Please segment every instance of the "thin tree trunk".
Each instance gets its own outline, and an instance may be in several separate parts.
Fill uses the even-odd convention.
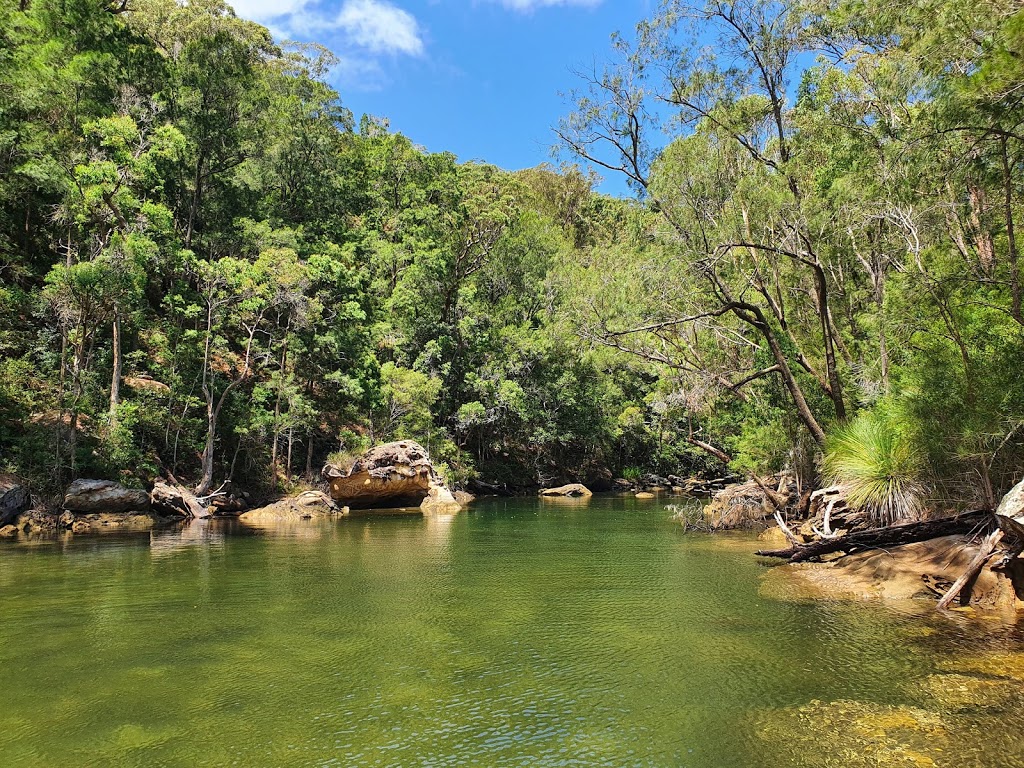
[[[123,363],[121,318],[119,310],[115,310],[112,330],[113,368],[111,381],[109,419],[112,433],[117,426],[117,412],[120,401],[120,389]]]
[[[289,427],[288,435],[287,461],[285,475],[287,480],[291,481],[291,475],[292,461],[294,437],[294,427]]]
[[[256,332],[256,327],[254,324],[249,330],[249,336],[247,341],[243,369],[239,377],[229,382],[214,405],[213,390],[204,379],[203,389],[207,404],[207,434],[206,443],[202,457],[202,478],[195,492],[199,495],[208,493],[213,486],[213,468],[216,433],[218,417],[228,396],[233,389],[248,378],[251,360],[253,340]],[[210,340],[208,336],[207,343],[206,365],[208,365]],[[212,322],[212,310],[207,316]]]
[[[976,184],[969,183],[968,187],[970,208],[970,217],[971,225],[974,231],[975,243],[981,268],[987,274],[991,274],[995,265],[995,250],[991,233],[985,230],[983,219],[986,204],[984,190]]]
[[[1024,324],[1024,316],[1022,316],[1022,292],[1018,268],[1018,252],[1015,233],[1015,225],[1013,213],[1013,197],[1012,178],[1007,146],[1007,140],[1004,136],[1001,143],[1001,149],[1004,191],[1004,214],[1007,233],[1012,299],[1011,312],[1015,320],[1019,323]]]
[[[200,153],[197,163],[194,179],[194,188],[187,223],[185,237],[185,248],[191,248],[198,209],[201,201],[203,170],[205,163],[205,153]]]
[[[846,421],[846,412],[841,381],[838,374],[832,323],[829,307],[826,276],[821,266],[816,263],[811,266],[814,271],[818,309],[820,317],[825,356],[826,374],[829,384],[829,389],[828,393],[834,405],[837,418],[841,421]]]
[[[272,429],[273,438],[272,443],[272,471],[276,482],[278,471],[278,445],[280,436],[279,427],[285,375],[285,370],[287,359],[287,335],[290,322],[289,318],[283,339],[279,367],[279,380],[276,398],[273,424]]]
[[[735,310],[740,319],[754,327],[764,338],[777,364],[785,386],[793,401],[799,417],[818,445],[823,446],[826,439],[824,431],[815,417],[793,373],[783,348],[760,308],[747,304],[739,304]]]

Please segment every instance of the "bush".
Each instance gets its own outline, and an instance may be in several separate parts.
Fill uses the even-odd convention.
[[[823,475],[827,482],[844,486],[849,504],[867,513],[876,524],[884,525],[917,519],[921,516],[924,488],[919,479],[923,463],[921,455],[888,419],[878,414],[865,414],[832,432],[827,441],[823,462]]]

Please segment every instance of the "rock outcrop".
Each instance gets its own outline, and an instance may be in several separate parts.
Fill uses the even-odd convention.
[[[547,488],[540,491],[540,496],[551,497],[572,497],[576,498],[589,497],[593,495],[591,491],[585,486],[579,483],[575,483],[552,488]]]
[[[427,497],[421,502],[420,507],[424,514],[448,514],[457,512],[461,510],[462,506],[451,492],[443,485],[434,483],[429,487]]]
[[[324,475],[328,478],[331,499],[355,509],[421,506],[424,512],[443,511],[460,507],[433,466],[425,449],[414,441],[405,440],[380,445],[365,453],[347,471],[331,465],[324,467]]]
[[[964,571],[979,549],[979,539],[967,536],[947,536],[883,549],[858,552],[827,563],[804,563],[772,569],[767,576],[766,591],[770,594],[839,599],[865,599],[874,598],[903,599],[926,598],[932,601],[943,595],[949,587]],[[983,569],[959,598],[959,603],[994,609],[1017,610],[1024,605],[1017,595],[1024,588],[1024,562],[1018,561],[1003,570]]]
[[[1019,522],[1024,523],[1024,479],[1004,496],[997,508],[996,514],[1003,516],[1015,518]]]
[[[31,505],[31,497],[27,487],[22,485],[12,478],[0,478],[0,529],[14,522],[21,514],[29,509]]]
[[[199,504],[194,494],[189,490],[177,485],[172,485],[161,479],[157,479],[151,492],[150,497],[151,508],[155,512],[166,517],[201,518],[208,515],[208,511]]]
[[[77,513],[110,513],[145,512],[150,509],[150,496],[146,491],[126,488],[112,481],[79,479],[73,482],[66,492],[63,509]]]
[[[276,522],[291,522],[346,514],[348,509],[339,505],[328,495],[320,491],[308,491],[293,497],[285,498],[266,506],[241,513],[238,519],[242,522],[259,525]]]

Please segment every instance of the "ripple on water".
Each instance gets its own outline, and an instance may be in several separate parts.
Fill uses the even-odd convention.
[[[836,765],[848,749],[877,759],[942,761],[924,749],[926,736],[951,749],[968,728],[990,728],[1024,706],[989,667],[942,667],[981,642],[947,626],[928,634],[921,618],[851,603],[786,602],[759,595],[753,537],[716,538],[682,533],[659,505],[601,496],[582,506],[549,505],[527,500],[485,502],[441,524],[429,519],[353,520],[254,530],[221,523],[143,536],[78,538],[32,549],[0,545],[0,765],[312,765],[679,766]],[[806,762],[797,749],[823,729],[836,737],[818,762]],[[1024,754],[1018,728],[986,739],[1001,748]],[[872,754],[841,730],[844,720],[861,736],[881,744]],[[984,690],[995,703],[979,708],[969,697]],[[983,764],[981,751],[956,767]],[[1002,638],[1002,652],[1021,639]]]

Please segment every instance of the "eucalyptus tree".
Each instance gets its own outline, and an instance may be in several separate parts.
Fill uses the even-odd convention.
[[[618,65],[587,77],[586,92],[577,96],[576,111],[561,122],[558,133],[568,148],[587,161],[623,174],[662,216],[683,270],[680,279],[701,283],[684,306],[668,307],[665,319],[614,330],[612,338],[655,336],[687,351],[676,362],[698,372],[704,367],[694,363],[693,345],[679,329],[716,324],[720,334],[735,334],[740,326],[743,343],[766,347],[772,363],[762,368],[748,367],[731,383],[709,371],[731,393],[764,376],[779,376],[802,423],[816,442],[824,444],[824,421],[845,418],[848,407],[837,352],[837,334],[832,311],[832,289],[817,234],[809,227],[806,215],[806,186],[795,160],[789,91],[804,53],[804,17],[793,4],[748,0],[732,3],[713,1],[702,3],[666,1],[654,20],[640,24],[635,48],[617,39]],[[660,118],[683,135],[661,153],[651,141]],[[830,408],[808,395],[808,386],[825,396]],[[818,330],[812,336],[805,322],[812,317]]]

